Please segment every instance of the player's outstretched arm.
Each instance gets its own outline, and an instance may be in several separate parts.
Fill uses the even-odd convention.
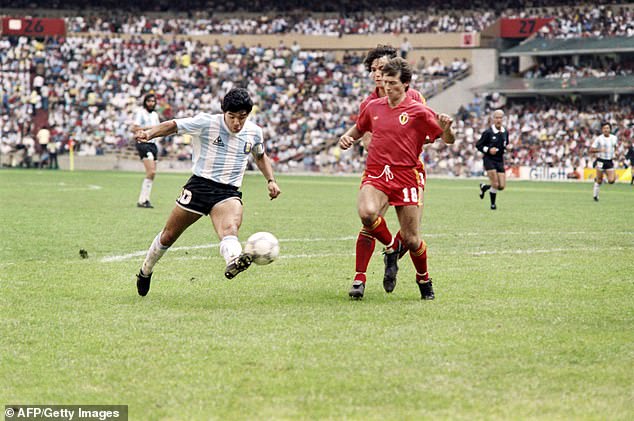
[[[438,114],[438,123],[443,131],[441,137],[443,141],[447,144],[453,144],[455,141],[455,133],[452,127],[453,119],[449,115],[445,114]]]
[[[152,139],[158,137],[162,137],[177,133],[177,126],[175,120],[170,120],[148,128],[141,128],[137,129],[134,133],[134,137],[136,141],[141,142],[147,142]]]
[[[260,155],[255,155],[255,162],[260,171],[263,175],[267,181],[267,187],[269,196],[272,200],[278,197],[282,193],[275,179],[270,159],[264,152]]]
[[[364,134],[357,128],[356,124],[355,124],[340,137],[339,142],[339,147],[343,150],[347,150]]]

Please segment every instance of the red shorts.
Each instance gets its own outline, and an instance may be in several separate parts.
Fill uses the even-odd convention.
[[[361,186],[370,185],[374,187],[387,195],[389,204],[393,206],[418,206],[422,205],[422,194],[424,190],[426,178],[424,168],[421,166],[417,168],[393,168],[386,166],[383,168],[367,168],[363,174]]]

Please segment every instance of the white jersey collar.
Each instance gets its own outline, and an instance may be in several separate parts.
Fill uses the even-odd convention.
[[[505,128],[502,126],[500,130],[496,130],[498,129],[494,126],[496,125],[492,125],[491,128],[494,134],[500,133],[501,131],[501,133],[505,132]]]

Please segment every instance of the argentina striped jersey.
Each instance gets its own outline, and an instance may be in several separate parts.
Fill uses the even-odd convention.
[[[134,122],[135,125],[141,128],[148,128],[160,124],[158,113],[155,111],[149,112],[144,108],[139,108],[135,115]],[[156,143],[156,138],[147,142],[149,143]]]
[[[592,148],[603,149],[603,152],[599,152],[597,156],[599,159],[610,160],[614,158],[615,153],[615,149],[617,142],[617,137],[611,133],[608,137],[601,135],[596,138],[595,139],[592,144]]]
[[[246,121],[241,131],[237,133],[231,133],[224,121],[224,114],[213,114],[201,113],[191,118],[174,119],[179,134],[189,133],[192,137],[193,154],[192,158],[193,162],[192,172],[196,175],[220,183],[240,187],[248,161],[249,154],[253,153],[255,145],[263,143],[262,129],[250,120]]]

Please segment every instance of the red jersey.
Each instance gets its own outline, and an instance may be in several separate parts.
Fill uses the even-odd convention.
[[[419,158],[424,144],[433,142],[442,135],[442,130],[438,124],[435,112],[428,107],[414,100],[410,97],[406,97],[399,105],[394,108],[389,107],[387,96],[372,101],[362,110],[356,124],[360,132],[372,132],[372,140],[369,145],[366,164],[367,168],[388,166],[414,168],[421,165]]]
[[[423,104],[426,104],[426,101],[423,95],[418,91],[414,89],[410,88],[406,91],[406,95],[414,100]],[[368,104],[372,100],[380,98],[378,94],[378,88],[375,89],[369,96],[364,99],[359,108],[359,112],[363,111],[363,110]]]

